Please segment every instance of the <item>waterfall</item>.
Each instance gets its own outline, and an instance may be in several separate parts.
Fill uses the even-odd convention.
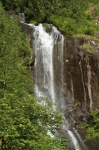
[[[35,26],[35,30],[33,36],[34,34],[34,39],[33,43],[35,52],[35,56],[36,56],[34,69],[35,71],[33,72],[35,72],[34,76],[35,80],[35,94],[37,98],[44,99],[45,97],[52,100],[53,106],[54,108],[55,104],[54,105],[55,101],[55,97],[54,84],[54,79],[53,62],[53,49],[54,41],[52,37],[53,37],[52,33],[51,35],[47,33],[46,32],[45,30],[42,26],[42,24],[38,25],[40,26]],[[41,102],[44,103],[44,101]]]
[[[33,34],[33,47],[35,54],[34,74],[35,90],[35,94],[37,98],[41,100],[40,102],[43,106],[47,102],[43,100],[47,98],[51,100],[53,109],[57,109],[55,108],[58,107],[62,110],[62,114],[64,119],[63,127],[64,132],[68,133],[70,140],[71,140],[75,150],[85,150],[87,149],[84,145],[82,141],[79,137],[78,133],[76,133],[77,132],[74,128],[75,132],[75,133],[73,132],[73,128],[71,131],[69,128],[69,124],[64,114],[65,107],[65,103],[63,93],[63,56],[64,38],[62,34],[53,26],[51,28],[51,32],[46,32],[46,29],[41,25],[43,24],[40,24],[37,26],[32,25],[34,29]],[[58,62],[59,65],[57,65],[57,62]],[[58,105],[55,104],[59,103],[58,104]],[[57,72],[58,74],[55,73]]]

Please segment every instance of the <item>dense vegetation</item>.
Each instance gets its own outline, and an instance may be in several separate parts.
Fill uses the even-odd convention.
[[[99,109],[97,110],[95,110],[90,113],[89,121],[87,125],[87,134],[86,139],[87,141],[91,140],[92,141],[93,139],[93,142],[96,146],[97,150],[99,149]]]
[[[46,22],[51,23],[57,26],[62,33],[70,35],[79,34],[85,34],[94,36],[99,29],[99,26],[93,22],[95,16],[96,18],[98,14],[99,16],[99,1],[97,0],[12,0],[8,1],[10,0],[3,1],[5,0],[1,0],[3,4],[6,11],[17,12],[15,13],[24,12],[26,17],[26,21],[30,22],[31,20],[33,23]]]
[[[56,116],[58,114],[45,107],[44,108],[35,102],[37,101],[33,97],[32,91],[33,91],[31,75],[27,67],[29,63],[31,52],[29,45],[24,37],[20,31],[17,24],[17,20],[15,17],[7,18],[0,4],[0,144],[1,150],[9,149],[16,150],[20,149],[20,150],[24,149],[29,150],[32,148],[34,150],[47,150],[51,149],[53,150],[57,147],[61,147],[61,145],[64,150],[64,145],[62,145],[60,139],[57,140],[47,135],[47,130],[54,131],[58,126],[57,122],[60,120],[60,116]],[[99,25],[94,22],[94,19],[99,18],[99,0],[0,0],[2,3],[4,8],[10,16],[12,13],[18,14],[24,11],[26,18],[26,22],[31,22],[37,24],[40,22],[45,23],[51,23],[57,26],[61,32],[67,35],[83,34],[88,35],[95,36],[99,29]],[[88,132],[87,139],[99,139],[99,111],[95,111],[91,113],[91,119],[88,125]],[[52,117],[53,115],[55,119],[53,121]]]
[[[0,3],[0,150],[47,150],[66,149],[66,142],[63,142],[62,138],[54,138],[56,137],[51,138],[51,136],[47,133],[54,133],[57,129],[58,131],[61,121],[61,117],[56,113],[58,112],[53,112],[48,106],[44,107],[37,103],[37,100],[34,98],[33,93],[33,83],[31,75],[28,67],[30,62],[31,50],[29,44],[26,40],[26,38],[24,34],[20,32],[17,19],[15,16],[10,16],[10,18],[9,19],[6,15]]]

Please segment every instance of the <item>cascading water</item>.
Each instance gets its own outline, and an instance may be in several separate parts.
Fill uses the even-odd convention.
[[[34,44],[35,56],[36,56],[35,63],[35,72],[34,70],[35,74],[34,76],[35,80],[35,93],[38,98],[43,98],[45,97],[51,99],[54,104],[55,100],[55,94],[54,87],[53,64],[53,48],[54,42],[52,36],[45,32],[45,31],[41,24],[39,26],[35,26],[34,39],[33,46]],[[42,102],[44,102],[43,100]]]
[[[58,103],[58,105],[62,111],[62,113],[64,120],[63,126],[63,130],[68,133],[69,137],[73,144],[75,150],[85,150],[87,149],[84,145],[81,139],[79,138],[81,140],[77,140],[78,134],[76,130],[75,131],[75,135],[69,128],[68,130],[69,126],[67,119],[64,116],[64,108],[65,104],[63,94],[63,50],[64,38],[56,28],[52,26],[51,28],[52,28],[50,33],[47,33],[41,23],[40,25],[36,26],[33,25],[34,30],[33,35],[33,46],[35,53],[35,63],[34,70],[35,88],[35,94],[38,99],[42,99],[41,102],[44,106],[45,103],[44,98],[47,98],[51,100],[53,105],[52,106],[54,110],[56,107],[55,103]],[[55,74],[55,69],[56,67],[60,73],[56,76],[59,76],[59,82],[58,86],[57,86],[55,77],[54,72]],[[55,65],[55,48],[57,52],[57,48],[58,50],[58,54],[57,58],[60,64],[60,68],[57,68],[57,65],[56,63]],[[56,101],[57,98],[60,101]]]

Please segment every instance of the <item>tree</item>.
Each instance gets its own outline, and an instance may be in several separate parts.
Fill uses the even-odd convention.
[[[53,133],[57,130],[59,130],[60,122],[61,124],[61,119],[60,115],[57,114],[57,112],[52,111],[48,106],[44,107],[40,105],[34,97],[33,92],[33,83],[32,79],[31,74],[28,68],[30,61],[31,54],[31,50],[29,45],[24,34],[20,32],[20,28],[18,26],[18,22],[16,17],[14,16],[10,16],[10,18],[7,17],[0,3],[0,149],[3,150],[40,150],[47,150],[54,149],[52,150],[60,149],[64,150],[66,146],[66,142],[62,142],[64,141],[60,138],[56,137],[51,138],[51,136],[47,133]]]

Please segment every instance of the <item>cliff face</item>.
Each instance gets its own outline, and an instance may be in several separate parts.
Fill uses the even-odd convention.
[[[26,35],[26,37],[28,41],[30,44],[31,49],[33,49],[33,27],[28,25],[28,24],[23,22],[19,22],[19,25],[21,29],[21,31],[25,33]],[[33,73],[34,64],[35,60],[34,51],[32,51],[31,54],[31,58],[30,62],[29,67],[32,71]]]
[[[76,38],[66,37],[64,43],[64,56],[63,54],[64,60],[64,83],[64,94],[68,101],[71,101],[72,104],[74,104],[74,108],[77,108],[83,111],[88,111],[98,107],[99,105],[99,44],[96,42],[91,40],[87,40],[83,38]]]
[[[91,110],[99,107],[99,43],[96,41],[90,40],[83,38],[75,38],[66,36],[64,39],[63,52],[63,57],[62,59],[62,54],[60,51],[60,45],[56,43],[54,50],[54,60],[53,58],[54,66],[54,79],[57,99],[59,99],[59,104],[65,112],[66,116],[66,118],[70,115],[72,119],[73,118],[78,122],[79,120],[83,121],[87,119],[87,115],[89,112]],[[62,101],[63,98],[65,100],[64,104]],[[63,106],[62,107],[62,102],[63,104]]]
[[[64,97],[65,101],[63,105],[66,103],[66,105],[63,109],[70,112],[74,111],[75,116],[78,115],[78,119],[80,117],[81,119],[82,114],[84,114],[95,108],[99,108],[99,43],[96,41],[91,40],[83,38],[75,38],[67,36],[64,39],[63,52],[60,51],[60,46],[62,50],[62,45],[59,44],[61,39],[60,40],[60,36],[57,40],[59,43],[54,46],[54,57],[53,61],[54,67],[54,78],[57,100],[59,97],[61,101]],[[30,42],[32,48],[32,42],[33,36],[32,31],[33,33],[33,28],[27,25],[28,24],[21,23],[21,26],[22,30],[26,32],[28,36],[27,37]],[[50,27],[47,32],[51,33],[51,27]],[[60,101],[59,104],[60,105],[61,102]]]
[[[95,41],[86,39],[85,38],[81,38],[65,37],[64,42],[63,55],[63,59],[61,59],[61,55],[59,47],[59,44],[55,45],[54,54],[54,72],[55,76],[54,78],[55,82],[55,86],[57,98],[61,96],[58,96],[62,86],[63,86],[63,96],[68,106],[72,107],[72,109],[82,113],[84,113],[88,112],[93,109],[98,107],[99,105],[99,43]],[[61,69],[63,69],[63,73],[61,76]],[[62,85],[61,80],[62,77],[63,79],[63,85]],[[68,110],[71,111],[71,108]]]
[[[31,49],[32,47],[33,49],[33,41],[32,43],[33,39],[32,41],[33,37],[33,27],[28,25],[28,24],[23,22],[19,22],[19,26],[20,26],[22,32],[26,33],[27,39],[29,41]]]

